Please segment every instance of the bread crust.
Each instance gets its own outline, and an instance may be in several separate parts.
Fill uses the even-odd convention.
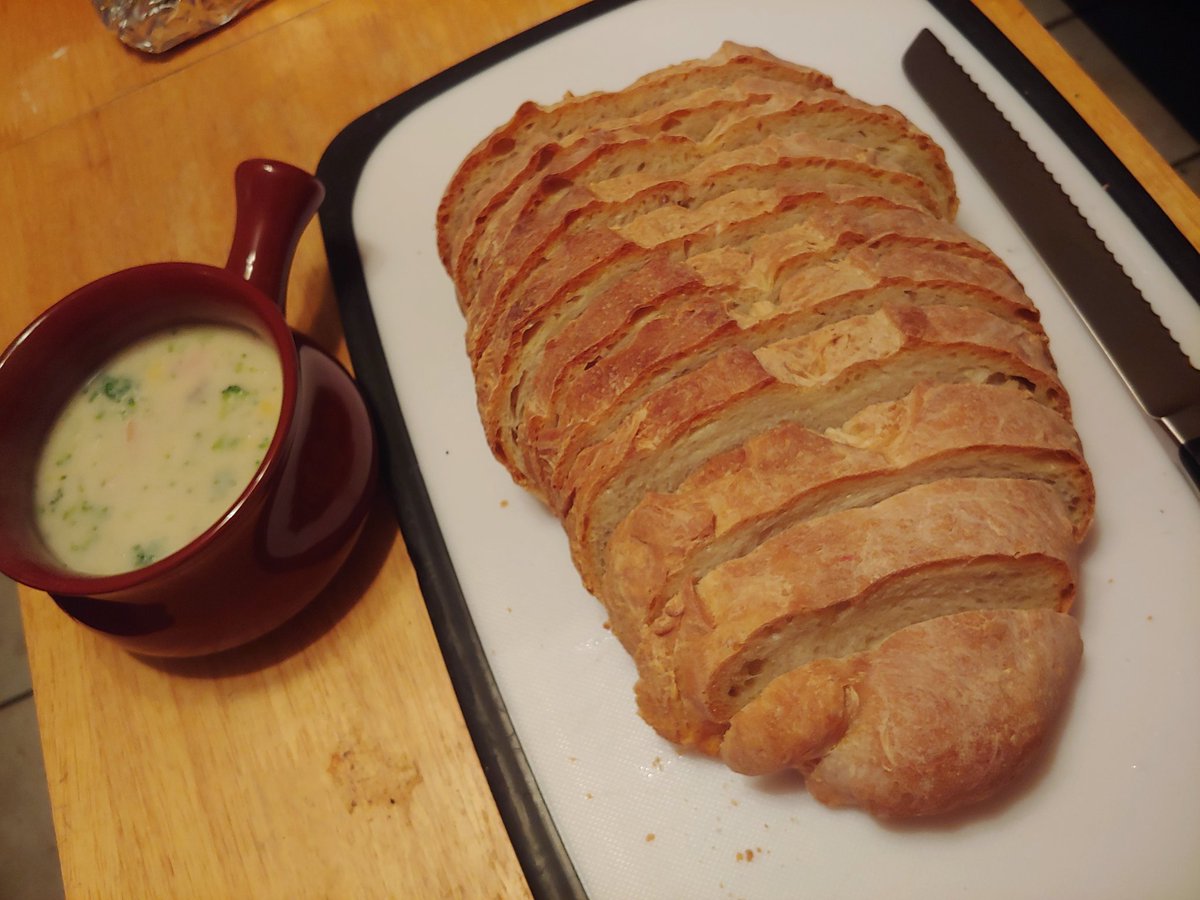
[[[736,772],[766,774],[790,767],[805,773],[809,791],[830,806],[858,806],[887,819],[939,815],[991,797],[1022,775],[1043,745],[1068,697],[1083,649],[1075,619],[1050,610],[997,610],[963,613],[932,620],[896,632],[878,648],[850,658],[820,660],[780,678],[734,718],[720,745],[720,757]]]

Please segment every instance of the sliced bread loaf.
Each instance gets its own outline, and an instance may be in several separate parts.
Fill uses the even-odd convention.
[[[1037,309],[1002,259],[952,223],[959,200],[941,148],[897,111],[846,95],[827,76],[756,49],[726,43],[714,55],[651,72],[622,90],[568,96],[553,105],[526,103],[469,154],[447,188],[438,211],[438,250],[459,298],[484,434],[498,460],[562,520],[582,582],[606,605],[612,629],[638,665],[637,708],[659,733],[751,775],[797,768],[816,797],[832,805],[857,804],[881,816],[928,815],[976,802],[1011,782],[1034,755],[1064,702],[1080,655],[1079,631],[1067,613],[1075,595],[1075,552],[1092,522],[1094,489]]]

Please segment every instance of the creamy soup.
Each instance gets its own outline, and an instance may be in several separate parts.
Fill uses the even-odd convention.
[[[281,406],[282,376],[275,348],[248,331],[221,325],[192,325],[162,332],[131,346],[107,362],[67,404],[51,432],[39,464],[36,486],[37,520],[46,543],[65,565],[84,574],[111,574],[141,567],[176,551],[217,521],[252,479],[273,437]]]

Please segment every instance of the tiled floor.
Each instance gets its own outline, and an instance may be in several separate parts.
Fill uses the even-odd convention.
[[[1074,16],[1062,0],[1027,0],[1026,5],[1051,32],[1055,38],[1089,74],[1194,190],[1200,190],[1200,142],[1187,131],[1141,82],[1131,76],[1123,64],[1081,19]]]
[[[63,896],[63,892],[42,758],[16,591],[12,583],[0,577],[0,898],[11,900],[49,900]]]
[[[0,577],[0,897],[9,900],[43,900],[63,896],[39,744],[29,672],[26,663],[19,611],[13,586]],[[1027,6],[1126,113],[1194,189],[1200,191],[1200,142],[1187,133],[1148,91],[1130,76],[1119,61],[1060,0],[1028,0]]]

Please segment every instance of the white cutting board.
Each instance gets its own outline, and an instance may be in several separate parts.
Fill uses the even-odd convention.
[[[1195,358],[1200,360],[1200,309],[1097,183],[981,55],[923,0],[751,0],[640,0],[545,41],[477,75],[408,115],[381,141],[364,169],[354,206],[354,224],[373,310],[408,429],[465,596],[524,750],[580,877],[592,898],[1019,898],[1180,898],[1200,895],[1200,505],[1167,443],[1138,409],[1025,240],[901,74],[900,55],[923,26],[935,32],[1042,156]],[[944,144],[960,188],[962,225],[1005,258],[1040,307],[1098,485],[1097,524],[1083,551],[1079,614],[1086,650],[1078,687],[1045,760],[1031,777],[996,803],[950,820],[889,826],[856,811],[828,811],[807,795],[799,778],[745,779],[710,760],[679,754],[637,718],[632,693],[634,667],[604,626],[604,611],[580,586],[559,524],[514,485],[486,448],[476,412],[460,314],[435,250],[434,213],[442,190],[462,156],[527,98],[550,103],[565,93],[620,88],[647,70],[713,52],[724,38],[757,46],[831,74],[840,86],[867,101],[894,105]]]

